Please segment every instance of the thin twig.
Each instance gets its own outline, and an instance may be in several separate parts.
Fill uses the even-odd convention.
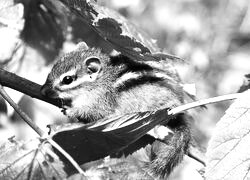
[[[2,84],[1,86],[0,84],[0,93],[3,98],[10,104],[21,117],[40,137],[43,137],[45,134],[45,132],[40,129],[31,119],[27,114],[23,112],[19,106],[12,100],[3,88]]]
[[[240,97],[242,93],[234,93],[236,94],[231,94],[219,96],[211,98],[200,100],[194,102],[179,106],[170,110],[168,113],[170,115],[174,115],[184,111],[190,109],[204,105],[220,102],[229,100],[233,100],[238,98]]]
[[[68,159],[70,163],[74,166],[79,173],[85,176],[86,176],[86,174],[81,168],[76,161],[72,158],[70,154],[69,154],[56,142],[52,139],[47,139],[48,142],[55,148],[63,155],[64,155],[64,157]]]

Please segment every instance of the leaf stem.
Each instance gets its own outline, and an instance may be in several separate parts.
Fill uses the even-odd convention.
[[[10,104],[21,117],[40,137],[43,137],[45,134],[45,132],[40,129],[31,119],[27,114],[23,112],[19,106],[12,100],[6,92],[1,84],[0,85],[0,95]]]
[[[176,114],[187,110],[190,109],[204,105],[220,102],[229,100],[233,100],[238,98],[243,94],[241,93],[233,93],[235,94],[231,94],[219,96],[206,99],[200,100],[194,102],[179,106],[168,111],[169,115],[174,115]]]

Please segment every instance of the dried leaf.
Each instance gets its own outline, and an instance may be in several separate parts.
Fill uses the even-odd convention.
[[[206,174],[208,180],[219,179],[233,179],[231,180],[240,179],[249,179],[250,177],[249,171],[250,161],[250,153],[249,149],[250,143],[250,134],[249,136],[250,128],[250,91],[248,90],[238,99],[233,103],[219,122],[217,123],[215,131],[209,143],[207,154],[208,160]]]

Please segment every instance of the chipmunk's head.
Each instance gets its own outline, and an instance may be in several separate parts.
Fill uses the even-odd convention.
[[[67,54],[66,54],[57,61],[49,74],[45,83],[41,89],[41,93],[45,96],[52,98],[60,98],[63,104],[62,106],[64,113],[71,117],[76,117],[79,119],[83,119],[88,122],[102,117],[106,114],[112,109],[111,105],[115,103],[115,99],[113,95],[113,91],[110,85],[112,81],[112,76],[109,75],[109,71],[113,71],[108,66],[110,60],[109,56],[101,52],[100,50],[92,48],[89,49],[82,45],[78,45],[78,49]]]
[[[107,116],[115,112],[118,114],[150,110],[154,110],[164,105],[168,105],[170,107],[180,101],[173,90],[173,86],[170,82],[171,77],[166,73],[148,64],[132,60],[127,57],[122,55],[112,56],[103,53],[99,50],[94,48],[88,48],[82,44],[75,50],[66,54],[56,62],[48,76],[46,82],[42,87],[41,92],[44,96],[61,99],[63,103],[62,107],[64,113],[70,117],[76,118],[82,121],[87,122],[94,121]]]

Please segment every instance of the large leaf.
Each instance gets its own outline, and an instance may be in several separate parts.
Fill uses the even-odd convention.
[[[217,124],[213,135],[209,143],[207,154],[208,160],[206,174],[208,180],[222,179],[241,180],[250,178],[249,170],[250,164],[250,153],[249,149],[250,145],[250,91],[248,90],[238,99],[233,103],[222,118]]]
[[[76,0],[59,0],[63,3],[73,12],[79,16],[81,20],[92,27],[105,41],[109,42],[112,47],[118,51],[132,59],[145,61],[149,60],[150,61],[165,59],[174,60],[180,59],[176,57],[166,54],[158,54],[156,55],[152,54],[160,51],[156,44],[156,40],[151,39],[147,34],[142,31],[133,24],[117,13],[109,9],[98,5],[94,1]]]
[[[143,136],[149,131],[157,125],[168,121],[172,116],[167,115],[167,109],[164,109],[153,112],[140,112],[112,118],[104,119],[92,126],[87,127],[85,126],[75,128],[75,125],[69,126],[66,128],[69,130],[63,130],[53,135],[53,139],[57,142],[80,164],[99,159],[112,154],[120,151],[128,146]]]

